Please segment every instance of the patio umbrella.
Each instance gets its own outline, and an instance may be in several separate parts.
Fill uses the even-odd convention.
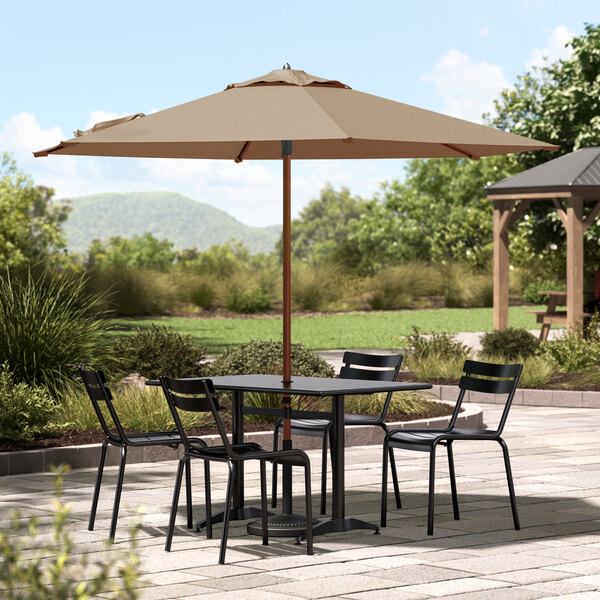
[[[283,381],[291,382],[291,245],[290,241],[291,159],[322,159],[467,157],[473,159],[491,155],[542,149],[555,151],[556,146],[357,91],[340,81],[317,77],[285,65],[283,69],[273,71],[264,76],[227,86],[224,91],[148,115],[139,114],[98,124],[88,131],[77,131],[74,138],[33,154],[37,157],[52,155],[82,155],[165,158],[228,159],[237,162],[250,159],[283,161]],[[289,411],[290,399],[284,397],[284,444],[291,444]]]

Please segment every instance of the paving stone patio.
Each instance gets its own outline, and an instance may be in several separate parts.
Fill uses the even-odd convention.
[[[306,557],[304,545],[296,545],[290,540],[275,537],[267,548],[245,531],[245,522],[232,522],[226,565],[217,565],[219,539],[207,540],[204,535],[186,531],[184,509],[180,514],[171,554],[165,553],[163,547],[176,465],[174,461],[130,465],[127,469],[116,546],[127,548],[127,523],[140,519],[135,507],[145,505],[138,548],[145,584],[142,599],[209,598],[213,600],[282,600],[315,598],[380,599],[510,600],[556,598],[577,600],[600,599],[600,413],[599,409],[514,406],[504,435],[510,450],[523,530],[513,530],[500,447],[495,443],[467,442],[455,448],[461,520],[453,521],[447,468],[441,448],[438,463],[435,536],[426,536],[427,455],[418,452],[396,452],[404,506],[403,510],[389,510],[388,525],[379,536],[365,530],[316,537],[314,556]],[[95,469],[76,469],[65,476],[64,499],[72,504],[71,527],[76,553],[102,550],[108,530],[116,468],[106,469],[95,532],[86,531]],[[346,449],[346,514],[375,522],[379,519],[381,447],[365,446]],[[21,508],[23,516],[40,515],[43,530],[51,520],[52,474],[43,473],[0,477],[0,528],[9,525],[11,508]],[[246,465],[246,499],[257,506],[259,494],[257,465]],[[213,502],[217,511],[224,498],[225,469],[213,465]],[[197,518],[203,516],[202,470],[197,464],[193,478]],[[318,504],[320,450],[308,452],[313,460],[315,511]],[[493,424],[499,415],[497,405],[483,405],[486,423]]]

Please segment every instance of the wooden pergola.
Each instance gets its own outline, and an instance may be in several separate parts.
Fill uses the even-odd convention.
[[[600,212],[600,146],[581,149],[550,161],[492,185],[486,188],[488,198],[492,199],[494,208],[493,253],[494,285],[493,299],[494,315],[494,329],[505,330],[509,323],[509,230],[526,212],[533,201],[552,201],[566,230],[567,246],[566,271],[567,302],[566,325],[573,329],[583,316],[583,236]],[[584,206],[585,202],[596,202],[591,210],[584,217]]]

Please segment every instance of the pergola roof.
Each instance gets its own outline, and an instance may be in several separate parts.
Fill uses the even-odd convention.
[[[488,196],[492,196],[503,194],[562,192],[571,192],[574,196],[578,191],[587,196],[590,192],[600,191],[600,147],[587,147],[559,157],[496,183],[486,188]]]

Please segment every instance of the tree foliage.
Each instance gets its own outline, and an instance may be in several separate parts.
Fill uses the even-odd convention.
[[[320,197],[312,200],[300,213],[300,218],[293,220],[291,232],[292,256],[296,259],[307,262],[318,263],[329,261],[345,263],[352,262],[347,255],[348,249],[346,245],[349,224],[359,218],[366,206],[366,202],[359,197],[351,196],[349,189],[344,187],[339,191],[334,190],[330,185],[326,185],[320,192]],[[281,253],[282,242],[280,237],[277,246],[277,253]]]
[[[19,267],[37,262],[48,261],[56,257],[58,252],[67,246],[62,230],[63,224],[67,218],[70,208],[65,204],[56,207],[52,202],[53,190],[42,186],[36,186],[31,178],[19,170],[15,162],[6,152],[0,156],[0,264],[11,267]]]
[[[157,240],[149,232],[141,236],[135,235],[131,238],[112,237],[107,244],[99,240],[94,240],[88,250],[88,267],[102,266],[121,267],[128,267],[138,269],[148,269],[162,271],[168,271],[173,264],[177,253],[173,249],[173,243],[168,240]]]
[[[392,180],[383,184],[380,192],[370,204],[361,218],[349,225],[349,243],[354,246],[361,261],[357,266],[361,272],[377,271],[387,266],[415,260],[437,262],[453,259],[479,268],[489,263],[492,249],[492,213],[484,191],[485,186],[510,174],[510,166],[504,157],[488,157],[475,162],[465,159],[415,159],[408,162],[406,181]]]

